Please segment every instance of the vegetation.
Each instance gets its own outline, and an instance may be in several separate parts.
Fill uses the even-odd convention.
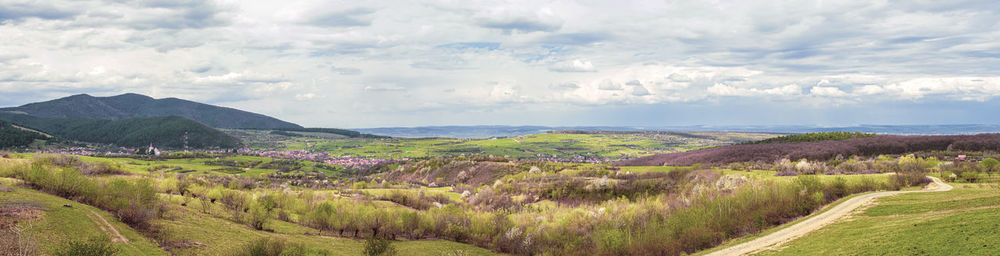
[[[997,183],[976,185],[956,185],[952,191],[932,193],[913,193],[879,199],[874,205],[863,212],[841,222],[835,223],[788,243],[780,249],[759,253],[759,255],[957,255],[988,255],[996,252],[1000,243],[1000,236],[996,236],[997,220],[1000,216],[1000,196],[997,192]]]
[[[116,246],[111,243],[109,239],[102,237],[95,237],[85,241],[71,240],[53,255],[60,256],[110,256],[117,255],[120,251]]]
[[[675,153],[661,154],[623,161],[618,165],[655,166],[665,165],[680,166],[692,165],[697,163],[706,164],[724,164],[740,162],[771,162],[784,158],[793,159],[826,160],[850,156],[872,156],[924,151],[1000,151],[1000,134],[979,134],[975,135],[908,136],[888,135],[837,141],[826,141],[791,143],[776,143],[726,146]]]
[[[780,143],[812,142],[819,141],[832,141],[859,138],[866,138],[875,137],[876,135],[871,133],[849,132],[821,132],[819,133],[811,133],[787,135],[756,141],[744,143],[742,144],[757,144]]]
[[[278,128],[271,133],[277,132],[301,132],[322,133],[335,134],[345,136],[351,138],[388,138],[390,137],[362,133],[355,131],[342,129],[330,128]],[[288,133],[291,134],[295,133]]]
[[[33,143],[37,140],[46,140],[50,138],[39,132],[34,131],[27,128],[20,128],[9,122],[0,120],[0,148],[23,147]]]
[[[297,125],[266,116],[234,109],[214,106],[175,98],[157,99],[137,94],[125,94],[109,97],[95,97],[84,94],[80,94],[44,102],[33,103],[18,107],[0,109],[0,112],[17,112],[38,117],[77,120],[83,119],[96,120],[116,120],[138,118],[178,116],[198,122],[215,128],[258,128],[262,129],[285,128],[302,128]]]
[[[630,158],[665,152],[673,152],[749,141],[775,136],[770,134],[742,133],[682,133],[660,132],[623,132],[549,133],[500,138],[481,139],[428,138],[324,138],[300,132],[293,133],[308,135],[303,137],[274,136],[265,131],[243,130],[226,130],[230,134],[240,137],[247,145],[254,149],[283,150],[305,150],[315,153],[326,153],[342,156],[389,159],[445,157],[480,155],[504,156],[517,159],[535,159],[540,160],[585,162],[606,161]]]
[[[180,148],[185,147],[185,134],[187,134],[187,145],[193,148],[234,148],[240,145],[240,140],[212,128],[191,120],[176,116],[145,118],[136,118],[117,120],[92,120],[78,119],[44,118],[18,114],[0,113],[0,119],[37,128],[44,132],[67,139],[95,143],[114,144],[119,146],[136,147],[146,146],[153,144],[159,147]]]
[[[199,153],[188,154],[189,158],[110,158],[16,154],[0,163],[0,179],[104,209],[131,232],[141,236],[173,254],[244,255],[422,255],[448,253],[535,255],[677,255],[696,253],[734,239],[755,234],[813,213],[840,198],[867,191],[904,189],[927,183],[926,175],[949,176],[956,181],[989,184],[996,152],[918,151],[911,154],[834,157],[823,159],[796,158],[676,167],[666,166],[618,166],[602,163],[569,162],[484,155],[421,158],[379,163],[369,166],[337,166],[305,160]],[[970,198],[937,204],[985,208],[1000,200]],[[630,133],[554,133],[547,139],[577,136],[636,136]],[[938,205],[920,205],[901,209],[887,208],[890,213],[925,212]],[[32,189],[16,188],[19,198]],[[815,142],[770,144],[795,146]],[[136,249],[117,246],[126,254]],[[45,253],[55,253],[47,241]],[[0,191],[0,206],[5,197]]]

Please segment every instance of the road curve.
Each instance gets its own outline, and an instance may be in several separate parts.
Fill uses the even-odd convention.
[[[892,191],[871,193],[858,196],[847,200],[820,214],[783,229],[747,242],[726,248],[707,254],[711,256],[734,255],[744,255],[779,246],[787,242],[803,236],[810,232],[817,230],[849,214],[854,210],[872,201],[877,198],[907,193],[932,192],[939,192],[952,190],[951,186],[934,177],[929,177],[933,182],[921,190],[905,191]]]

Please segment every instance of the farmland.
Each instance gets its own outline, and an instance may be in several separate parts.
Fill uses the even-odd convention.
[[[513,158],[532,158],[569,161],[604,161],[631,158],[666,152],[675,152],[763,139],[778,136],[773,134],[753,133],[706,132],[690,133],[664,132],[612,132],[590,133],[545,133],[512,137],[476,139],[432,138],[382,138],[378,139],[337,137],[326,134],[299,132],[293,132],[303,137],[280,136],[260,131],[228,130],[230,134],[243,138],[252,149],[267,150],[305,150],[316,153],[326,153],[358,157],[390,159],[469,155],[484,155],[505,156]]]

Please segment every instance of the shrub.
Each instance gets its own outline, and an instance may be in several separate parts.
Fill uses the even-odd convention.
[[[95,237],[85,241],[71,240],[55,251],[54,255],[59,256],[110,256],[118,254],[119,250],[109,239],[101,237]]]
[[[324,250],[315,250],[309,249],[300,244],[293,243],[289,243],[283,240],[265,237],[251,241],[242,246],[230,255],[235,256],[291,256],[314,255],[330,255],[330,253]]]
[[[393,256],[397,255],[397,251],[390,241],[385,239],[379,238],[370,238],[365,241],[365,247],[362,254],[369,256]]]
[[[974,183],[979,179],[979,172],[977,171],[963,171],[960,176],[963,180],[967,182]]]
[[[949,182],[955,182],[958,177],[958,176],[950,171],[942,171],[941,173],[941,177],[944,181]]]
[[[261,203],[253,203],[249,208],[248,213],[246,216],[246,223],[252,227],[257,230],[263,230],[265,225],[268,223],[271,218],[271,210],[265,204]]]

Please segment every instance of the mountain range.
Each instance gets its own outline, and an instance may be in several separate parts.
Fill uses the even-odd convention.
[[[108,97],[96,97],[86,94],[80,94],[48,101],[28,104],[17,107],[0,108],[0,112],[28,115],[47,118],[119,120],[123,119],[174,116],[187,118],[215,128],[248,128],[265,129],[288,128],[303,128],[299,125],[267,116],[231,108],[221,107],[175,98],[156,99],[143,95],[130,93]]]

